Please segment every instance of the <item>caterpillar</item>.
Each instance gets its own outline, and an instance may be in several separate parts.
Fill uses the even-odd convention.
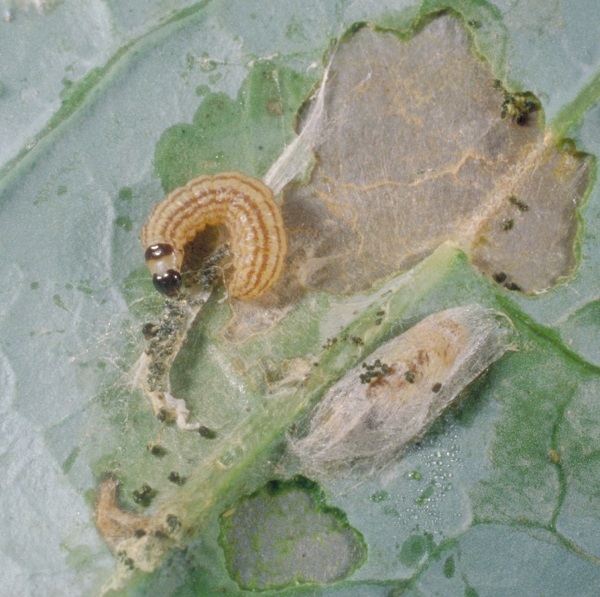
[[[228,292],[231,297],[243,300],[251,300],[265,293],[279,278],[287,251],[287,239],[280,207],[275,201],[271,190],[261,181],[238,172],[230,171],[211,176],[203,175],[172,191],[154,208],[141,231],[140,239],[145,252],[145,260],[152,275],[155,288],[162,293],[172,296],[177,293],[182,283],[181,272],[185,245],[196,237],[207,226],[224,226],[229,233],[234,272],[228,284]]]

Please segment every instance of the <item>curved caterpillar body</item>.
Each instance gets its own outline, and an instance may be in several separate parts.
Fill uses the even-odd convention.
[[[181,267],[184,256],[184,247],[208,226],[224,225],[228,230],[235,271],[228,285],[229,296],[243,300],[254,299],[268,290],[279,279],[287,250],[287,240],[280,208],[274,200],[272,191],[260,181],[237,172],[225,172],[212,176],[201,176],[193,179],[183,186],[172,191],[155,207],[141,231],[140,237],[145,253],[146,262],[153,276],[154,285],[160,292],[170,295],[175,294],[181,285]]]

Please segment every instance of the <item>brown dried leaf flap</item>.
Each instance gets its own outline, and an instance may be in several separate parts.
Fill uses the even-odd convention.
[[[541,113],[534,112],[518,121],[510,111],[502,118],[502,105],[511,96],[497,86],[487,65],[473,54],[470,37],[457,19],[442,15],[405,43],[393,35],[363,27],[337,49],[329,77],[320,141],[316,147],[318,161],[308,185],[289,188],[284,197],[284,215],[290,231],[290,278],[308,288],[347,293],[369,288],[377,279],[411,267],[448,239],[467,251],[475,265],[507,286],[529,292],[542,292],[573,271],[575,261],[573,247],[578,225],[575,212],[589,185],[590,161],[586,156],[558,148],[554,139],[540,127]]]

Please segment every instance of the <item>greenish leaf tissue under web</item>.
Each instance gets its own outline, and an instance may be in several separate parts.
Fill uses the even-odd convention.
[[[512,594],[595,595],[600,577],[600,510],[596,494],[600,345],[594,331],[600,256],[596,242],[598,191],[593,185],[598,141],[596,8],[514,2],[508,7],[458,0],[450,13],[442,1],[336,2],[274,3],[269,11],[253,0],[193,3],[182,0],[97,4],[93,0],[6,3],[0,50],[8,58],[0,76],[0,106],[15,134],[2,146],[0,242],[10,284],[1,291],[0,403],[6,427],[0,443],[7,464],[3,488],[0,581],[12,593],[167,595],[280,595],[493,594],[499,585]],[[241,301],[231,291],[239,229],[210,227],[184,248],[183,292],[166,300],[154,290],[137,234],[161,196],[197,177],[235,169],[270,186],[282,211],[289,249],[281,277],[258,299]]]

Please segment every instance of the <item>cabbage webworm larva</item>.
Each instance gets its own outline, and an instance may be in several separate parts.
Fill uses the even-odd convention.
[[[254,299],[268,290],[279,279],[287,250],[287,240],[280,208],[274,199],[272,191],[262,182],[238,172],[225,172],[212,176],[200,176],[191,180],[187,184],[172,191],[155,207],[141,231],[140,237],[145,253],[146,262],[153,276],[154,285],[160,292],[170,295],[175,294],[181,285],[181,266],[183,261],[185,245],[196,237],[207,226],[224,226],[228,231],[235,272],[228,284],[228,292],[231,297],[243,300]]]

